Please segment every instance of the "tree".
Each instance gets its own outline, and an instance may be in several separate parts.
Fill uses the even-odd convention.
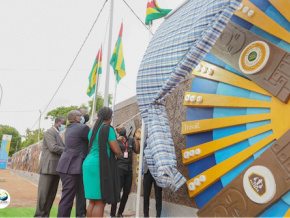
[[[39,133],[39,129],[33,130],[31,130],[27,128],[26,131],[25,136],[22,136],[26,139],[21,143],[21,147],[20,148],[22,149],[31,145],[37,142],[38,142],[38,133],[40,136],[40,140],[44,139],[43,138],[44,132],[45,134],[45,129],[40,129],[40,135]]]
[[[10,147],[9,156],[11,156],[16,152],[16,148],[19,150],[21,143],[21,136],[17,130],[13,127],[11,127],[7,125],[0,125],[0,140],[2,141],[3,134],[9,135],[13,135],[12,136]],[[17,147],[18,144],[18,148]]]
[[[78,106],[74,106],[66,107],[62,106],[48,112],[46,115],[45,119],[52,119],[50,120],[54,122],[55,118],[58,116],[62,116],[67,117],[67,115],[71,110],[75,110],[79,107]]]
[[[97,94],[96,108],[95,112],[96,112],[101,108],[104,106],[104,100],[100,93]],[[94,98],[94,95],[93,98],[93,99],[88,102],[89,103],[90,111],[90,115],[92,112]],[[112,105],[112,98],[113,98],[112,94],[109,94],[108,97],[108,104],[109,106]]]
[[[89,114],[91,114],[93,106],[93,102],[94,98],[92,100],[88,102],[88,106],[85,104],[84,103],[79,106],[72,106],[68,107],[62,106],[57,108],[50,111],[46,114],[45,119],[49,119],[54,122],[55,118],[58,116],[62,116],[67,117],[67,115],[71,110],[75,110],[79,108],[84,108],[89,111]],[[96,112],[104,105],[104,100],[100,93],[98,93],[97,97]],[[112,105],[112,98],[113,98],[112,94],[109,94],[108,99],[109,106]]]
[[[72,110],[75,110],[79,108],[86,108],[84,109],[88,110],[88,106],[87,106],[83,103],[82,105],[78,107],[79,106],[74,106],[66,107],[62,106],[52,110],[47,113],[45,119],[52,119],[50,120],[54,122],[55,118],[58,116],[63,116],[67,118],[67,114]]]

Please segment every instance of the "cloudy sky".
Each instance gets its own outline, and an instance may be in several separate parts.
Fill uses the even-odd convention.
[[[105,74],[107,70],[108,40],[108,23],[110,7],[110,0],[106,4],[90,34],[88,34],[105,0],[87,0],[83,1],[69,0],[1,0],[0,5],[0,83],[3,89],[3,96],[0,108],[0,124],[15,127],[21,134],[25,133],[26,128],[38,129],[38,123],[34,126],[39,116],[39,110],[43,111],[47,106],[61,83],[87,36],[87,39],[73,66],[53,99],[44,113],[61,106],[66,106],[86,104],[90,99],[86,94],[88,83],[88,77],[98,50],[102,42],[104,47],[103,62],[103,74],[101,78],[99,91],[103,96],[104,92]],[[117,103],[136,95],[136,78],[139,66],[150,39],[148,31],[129,9],[123,0],[114,0],[114,12],[112,37],[110,57],[114,47],[122,20],[124,24],[123,37],[123,45],[127,76],[122,79],[118,86],[116,98]],[[147,0],[125,0],[143,22],[145,19]],[[185,0],[157,0],[160,8],[175,8]],[[111,67],[110,72],[110,83],[109,92],[113,94],[115,85]],[[42,128],[48,129],[53,123],[42,118],[40,124]],[[163,18],[153,23],[153,34],[164,19]]]

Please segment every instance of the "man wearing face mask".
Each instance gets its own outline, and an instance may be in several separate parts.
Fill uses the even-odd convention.
[[[88,149],[88,136],[90,129],[87,125],[84,124],[85,120],[81,113],[77,110],[73,110],[68,113],[68,119],[70,123],[67,127],[65,135],[65,148],[63,153],[59,161],[56,171],[59,172],[62,183],[62,194],[58,210],[58,217],[70,217],[71,211],[73,204],[74,197],[75,197],[81,175],[82,175],[82,164],[84,160],[87,155]]]
[[[136,131],[135,135],[136,141],[131,137],[127,137],[126,133],[126,129],[122,126],[118,126],[116,129],[119,136],[117,139],[122,152],[122,157],[118,158],[117,157],[117,162],[120,179],[121,191],[123,188],[123,193],[117,215],[118,217],[122,217],[130,192],[132,184],[132,180],[133,176],[132,171],[132,151],[133,151],[137,154],[139,154],[140,150],[140,135],[141,137],[140,131]],[[111,205],[111,217],[115,217],[116,215],[117,203]]]
[[[83,176],[81,175],[79,179],[79,181],[76,193],[76,208],[75,206],[76,217],[86,217],[86,201],[84,189],[83,180]],[[84,118],[84,124],[86,124],[89,120],[89,115],[86,109],[84,108],[78,108],[77,110],[81,113]]]
[[[77,110],[81,113],[85,120],[84,124],[85,124],[89,121],[90,117],[86,109],[84,108],[78,108]]]
[[[38,189],[37,204],[36,208],[35,217],[49,217],[50,211],[57,192],[60,177],[56,170],[59,159],[64,150],[65,146],[59,132],[65,129],[66,122],[66,118],[62,116],[58,116],[55,120],[54,126],[45,133],[43,137],[43,146],[38,173],[40,174],[39,181]]]

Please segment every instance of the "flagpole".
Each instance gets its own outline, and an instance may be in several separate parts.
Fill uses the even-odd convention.
[[[150,21],[149,24],[149,41],[148,44],[150,42],[152,30],[152,21]]]
[[[98,90],[99,75],[99,69],[97,72],[97,77],[95,87],[94,99],[93,103],[92,116],[90,122],[91,125],[93,123],[94,113],[96,109],[97,94]],[[98,65],[97,68],[98,70]]]
[[[139,159],[139,164],[138,179],[137,190],[136,207],[136,212],[135,217],[138,218],[139,218],[140,210],[140,206],[141,190],[142,178],[142,174],[144,154],[144,143],[146,135],[145,134],[145,126],[144,119],[142,119],[141,134],[140,150]],[[152,27],[152,21],[150,21],[149,24],[148,33],[149,31],[148,45],[151,39]]]
[[[141,190],[142,172],[143,164],[144,146],[144,142],[146,137],[145,130],[145,126],[144,119],[142,119],[141,134],[140,150],[139,159],[139,163],[138,178],[137,191],[136,208],[136,212],[135,216],[138,217],[139,217],[140,211],[140,198]]]
[[[116,75],[115,86],[114,101],[112,109],[113,113],[111,125],[113,125],[114,118],[115,108],[116,99],[117,87],[117,73]]]
[[[104,100],[104,106],[108,107],[108,93],[109,89],[110,71],[110,62],[111,48],[112,36],[113,18],[114,0],[111,0],[110,17],[110,22],[109,35],[108,48],[107,53],[108,51],[107,58],[107,63],[106,76],[105,83]]]

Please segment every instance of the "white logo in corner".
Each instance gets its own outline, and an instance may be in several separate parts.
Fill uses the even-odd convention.
[[[10,203],[10,196],[8,192],[2,189],[0,189],[0,209],[6,208]]]

